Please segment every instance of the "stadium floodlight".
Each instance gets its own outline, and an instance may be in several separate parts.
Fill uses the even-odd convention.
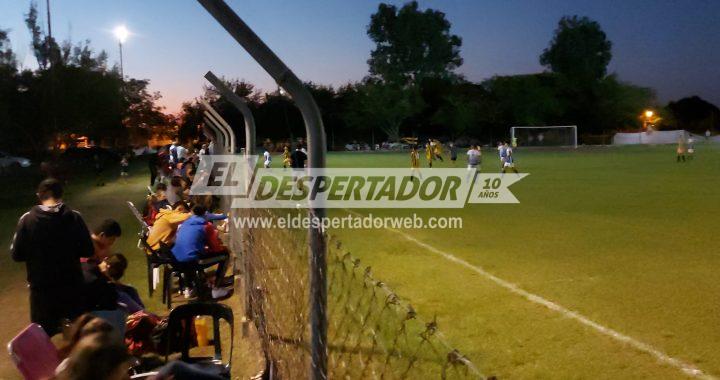
[[[515,126],[511,127],[511,136],[514,144],[521,146],[552,147],[568,147],[577,148],[577,126],[573,125],[569,126]]]
[[[120,67],[120,71],[121,77],[124,81],[123,58],[123,45],[127,39],[129,35],[129,31],[125,25],[120,25],[115,28],[113,32],[115,36],[118,40],[119,47]]]
[[[118,25],[114,30],[114,34],[120,43],[125,43],[129,35],[129,31],[125,25]]]

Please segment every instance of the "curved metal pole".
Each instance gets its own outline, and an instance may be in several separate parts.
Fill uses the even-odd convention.
[[[204,121],[211,129],[215,135],[215,141],[220,149],[224,152],[221,153],[226,154],[226,148],[225,144],[224,137],[221,131],[218,127],[215,121],[209,118],[208,115],[205,115]],[[214,154],[218,153],[213,152]]]
[[[209,70],[204,77],[220,92],[220,94],[224,97],[243,114],[245,126],[245,140],[246,154],[251,155],[255,155],[256,137],[256,127],[254,117],[246,101],[241,97],[236,94],[223,83],[216,75]]]
[[[289,93],[301,112],[305,123],[308,146],[308,168],[325,168],[326,139],[320,111],[311,95],[300,80],[254,32],[223,0],[197,0],[225,29],[274,79],[282,87]],[[324,234],[319,227],[308,229],[310,265],[310,292],[309,296],[311,337],[310,335],[311,359],[309,370],[309,378],[314,380],[327,379],[327,311],[326,242]],[[308,211],[314,218],[325,218],[325,211],[321,204],[316,206]]]
[[[214,108],[208,103],[203,99],[201,99],[201,103],[205,106],[207,112],[209,112],[219,124],[218,126],[222,129],[226,139],[226,141],[229,141],[229,152],[233,155],[235,152],[235,134],[233,130],[230,126]]]
[[[215,127],[219,130],[222,135],[223,142],[224,154],[228,153],[229,149],[229,145],[228,141],[230,140],[226,130],[225,129],[219,121],[210,112],[206,111],[204,113],[205,118],[206,118],[212,121]]]

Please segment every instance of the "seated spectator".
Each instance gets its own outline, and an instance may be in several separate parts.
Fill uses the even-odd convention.
[[[126,305],[127,311],[131,314],[144,310],[145,307],[136,289],[132,286],[121,283],[120,280],[123,277],[128,265],[127,259],[121,254],[117,253],[109,256],[98,266],[101,273],[103,273],[114,285],[118,295],[117,300],[121,303]]]
[[[178,201],[183,200],[183,190],[184,192],[182,177],[178,176],[173,176],[167,190],[166,195],[167,200],[170,204],[174,204]]]
[[[223,287],[225,280],[225,274],[229,261],[229,257],[226,250],[219,252],[210,252],[207,247],[208,241],[206,230],[206,225],[208,221],[208,215],[207,210],[204,206],[196,205],[193,209],[193,215],[180,225],[178,229],[175,244],[172,249],[172,253],[176,260],[181,263],[191,263],[201,259],[220,256],[225,258],[219,264],[215,276],[215,282],[212,292],[213,298],[221,298],[225,296],[229,293],[229,289]]]
[[[173,243],[176,231],[179,225],[191,216],[187,205],[182,201],[177,201],[173,206],[171,210],[165,209],[160,210],[152,228],[147,238],[147,242],[150,247],[155,250],[160,249],[162,244],[169,246]]]
[[[172,205],[167,199],[166,193],[167,191],[167,185],[163,183],[159,183],[156,187],[156,191],[153,195],[155,196],[155,202],[152,204],[156,211],[168,207]]]
[[[100,270],[100,266],[93,261],[89,261],[82,264],[84,281],[83,297],[85,304],[85,311],[118,310],[119,295],[114,285],[109,278]]]
[[[83,337],[96,333],[112,333],[114,330],[111,324],[103,319],[88,313],[86,313],[77,318],[69,328],[67,339],[67,344],[58,350],[59,356],[62,360],[66,359],[77,344]]]
[[[67,361],[59,367],[55,380],[123,380],[130,379],[129,370],[133,364],[133,359],[129,354],[125,346],[110,334],[104,333],[95,333],[83,337],[72,350]]]
[[[91,235],[94,247],[94,256],[90,258],[100,262],[110,255],[112,247],[118,237],[120,237],[122,232],[120,225],[115,219],[107,219],[94,228]]]

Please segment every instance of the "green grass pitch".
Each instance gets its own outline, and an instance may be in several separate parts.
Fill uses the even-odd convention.
[[[674,146],[611,148],[585,148],[574,151],[515,151],[518,169],[531,175],[511,187],[520,204],[468,205],[463,209],[437,210],[354,210],[379,215],[463,216],[462,230],[405,230],[403,235],[387,230],[331,230],[354,255],[373,268],[374,275],[412,303],[425,320],[437,316],[439,327],[450,343],[469,357],[487,375],[495,375],[502,379],[569,378],[656,379],[687,378],[681,371],[649,354],[511,292],[482,275],[443,257],[439,252],[450,254],[523,290],[553,302],[697,368],[710,375],[720,377],[720,254],[720,222],[720,146],[698,145],[694,161],[676,164]],[[135,246],[136,223],[125,207],[124,200],[142,200],[146,180],[144,164],[136,167],[128,183],[97,188],[77,181],[68,190],[68,203],[80,210],[91,225],[105,217],[117,217],[126,231],[116,247],[131,259],[127,281],[136,285],[145,298],[144,260]],[[0,341],[6,342],[28,323],[24,267],[11,262],[7,254],[0,257],[0,302],[6,317],[0,327]],[[34,181],[13,180],[14,185],[0,197],[0,230],[8,245],[18,217],[33,203]],[[329,153],[328,164],[332,167],[409,167],[408,153]],[[482,170],[497,172],[499,164],[494,149],[485,149]],[[0,378],[19,378],[7,355],[0,362]],[[162,310],[157,296],[146,301],[152,310]],[[331,210],[330,215],[342,215],[347,211]],[[447,159],[435,167],[450,167]],[[462,153],[457,166],[465,165]]]
[[[521,288],[623,334],[714,376],[720,376],[720,254],[720,222],[720,148],[701,144],[693,161],[676,164],[673,146],[580,149],[576,151],[515,151],[518,169],[531,175],[511,187],[520,204],[468,205],[463,209],[437,210],[357,210],[364,214],[393,215],[463,216],[462,230],[408,230],[403,232],[415,240],[459,258]],[[373,268],[374,274],[412,302],[426,319],[437,315],[440,328],[451,342],[475,362],[484,374],[508,378],[685,378],[684,373],[653,356],[508,291],[484,277],[396,233],[384,230],[333,230],[354,255]],[[409,167],[408,153],[330,153],[328,164],[335,167]],[[493,149],[483,151],[483,171],[497,172],[500,164]],[[447,157],[444,163],[435,163],[435,167],[450,167]],[[465,162],[461,153],[458,167]]]

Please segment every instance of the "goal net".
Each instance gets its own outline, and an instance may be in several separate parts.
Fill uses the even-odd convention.
[[[511,134],[513,145],[522,146],[545,147],[568,147],[577,148],[577,126],[515,126],[511,128]]]

